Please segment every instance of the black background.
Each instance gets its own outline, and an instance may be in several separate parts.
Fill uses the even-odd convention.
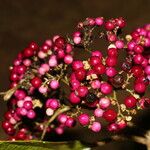
[[[29,42],[34,40],[40,44],[46,39],[50,37],[55,34],[65,35],[72,32],[76,24],[81,20],[87,17],[92,17],[103,16],[107,18],[117,17],[121,16],[125,18],[127,22],[126,32],[129,32],[136,27],[142,25],[146,23],[150,23],[150,0],[102,0],[0,0],[0,91],[6,90],[9,85],[8,74],[9,76],[8,68],[19,51],[26,47]],[[109,144],[100,149],[127,149],[125,148],[134,149],[145,149],[145,147],[141,147],[141,145],[137,145],[131,142],[127,142],[125,143],[115,143]],[[1,98],[0,105],[0,120],[2,120],[3,115],[6,110],[6,105]],[[5,138],[5,133],[0,129],[0,138],[3,139]],[[141,126],[142,128],[145,126]]]

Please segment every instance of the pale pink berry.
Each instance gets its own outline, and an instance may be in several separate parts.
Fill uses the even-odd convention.
[[[24,65],[28,67],[31,65],[31,60],[29,59],[25,59],[23,62]]]
[[[14,125],[15,124],[18,122],[12,117],[11,117],[9,121],[10,123]]]
[[[91,126],[91,130],[95,132],[99,132],[101,129],[101,124],[98,122],[93,122]]]
[[[43,94],[47,93],[48,89],[47,87],[42,86],[40,87],[39,88],[39,92]]]
[[[95,108],[94,115],[97,117],[102,117],[104,112],[105,111],[99,108],[97,108],[96,110]]]
[[[38,53],[38,57],[42,59],[43,59],[48,55],[42,51],[39,51]]]
[[[48,64],[43,64],[40,66],[46,70],[46,72],[49,71],[50,68]]]
[[[110,103],[110,99],[103,97],[105,98],[101,98],[99,101],[99,104],[102,109],[105,109],[109,107],[111,102]]]
[[[46,73],[46,69],[42,67],[41,66],[38,70],[38,72],[40,75],[44,75]]]
[[[51,39],[47,39],[45,42],[45,44],[51,47],[52,45],[53,44]]]
[[[64,62],[67,64],[71,64],[73,61],[73,57],[70,55],[66,55],[64,58]]]
[[[64,124],[67,120],[68,116],[64,114],[60,114],[58,117],[58,121],[62,124]]]
[[[59,88],[59,82],[56,80],[52,80],[50,83],[50,85],[51,89],[55,90]]]
[[[49,66],[52,67],[56,67],[57,65],[57,60],[55,55],[54,55],[50,57],[49,62]]]
[[[46,111],[46,115],[48,116],[52,116],[54,114],[54,110],[50,108],[47,108]]]
[[[21,108],[22,106],[23,108],[24,101],[23,100],[19,100],[18,102],[17,100],[17,106]]]
[[[117,40],[115,43],[115,45],[118,49],[122,49],[124,46],[124,42],[121,40]]]
[[[99,89],[101,85],[101,82],[99,80],[95,80],[91,82],[91,87],[94,89]]]
[[[24,101],[32,101],[32,98],[30,96],[26,96],[24,99]]]
[[[77,36],[76,35],[73,39],[74,43],[76,44],[80,44],[81,42],[81,37]]]

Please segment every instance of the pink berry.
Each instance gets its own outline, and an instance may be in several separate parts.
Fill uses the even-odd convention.
[[[42,59],[43,59],[48,55],[42,51],[39,51],[38,53],[38,57]]]
[[[115,42],[116,47],[119,49],[125,48],[124,47],[124,42],[121,40],[119,40]]]
[[[93,80],[91,83],[91,87],[94,89],[99,89],[101,85],[101,82],[98,80]]]
[[[41,86],[39,88],[39,92],[43,94],[47,93],[48,89],[47,87]]]
[[[77,36],[76,35],[73,39],[74,43],[76,44],[80,44],[81,42],[81,37]]]
[[[95,21],[96,25],[101,26],[104,22],[104,21],[103,17],[98,17],[94,19],[96,20]]]
[[[105,94],[110,94],[112,91],[112,86],[110,84],[106,83],[101,83],[101,87],[100,88],[102,93]]]
[[[72,90],[77,90],[79,88],[80,84],[81,83],[77,80],[75,79],[71,81],[71,84]]]
[[[98,122],[93,122],[91,126],[91,130],[94,132],[99,132],[101,129],[101,124]]]
[[[59,108],[60,105],[58,100],[56,99],[48,99],[46,103],[46,107],[50,108],[54,110]]]
[[[55,55],[52,55],[49,60],[49,66],[52,67],[56,67],[57,65],[57,60]]]
[[[29,59],[25,59],[23,62],[23,64],[27,67],[29,67],[31,64],[31,60]]]
[[[27,112],[27,116],[29,119],[33,119],[37,116],[36,115],[34,111],[35,110],[30,110]]]
[[[100,61],[102,57],[102,52],[98,50],[94,51],[92,51],[92,56],[95,56],[99,57]]]
[[[27,115],[27,110],[24,108],[20,108],[20,115],[25,116]]]
[[[84,114],[79,115],[78,119],[80,124],[84,126],[89,124],[90,120],[89,115],[84,113]]]
[[[64,129],[61,127],[57,127],[55,130],[57,134],[61,135],[62,133],[63,135]]]
[[[109,107],[111,102],[110,103],[110,99],[103,97],[105,98],[101,98],[99,101],[99,104],[102,109],[105,109]]]
[[[145,70],[144,70],[147,75],[150,75],[150,65],[149,65],[145,67]]]
[[[64,58],[64,62],[67,64],[71,64],[73,61],[73,57],[70,55],[66,55]]]
[[[95,108],[94,115],[97,117],[102,117],[104,112],[105,111],[99,108],[97,108],[96,110]]]
[[[117,73],[116,69],[112,67],[108,67],[107,69],[106,67],[106,74],[108,77],[112,77],[116,75]]]
[[[50,83],[50,85],[51,89],[55,90],[59,88],[59,86],[60,86],[58,81],[56,80],[52,80]]]
[[[23,108],[24,101],[22,100],[18,100],[17,102],[17,106],[21,108],[22,106]]]
[[[67,120],[68,116],[64,114],[60,114],[58,117],[58,121],[62,124],[64,124]]]

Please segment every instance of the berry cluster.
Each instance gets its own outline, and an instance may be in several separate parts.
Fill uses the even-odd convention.
[[[150,54],[148,49],[150,46],[150,25],[146,25],[133,31],[131,34],[126,36],[126,40],[120,36],[121,30],[125,27],[126,23],[123,17],[107,20],[102,17],[95,18],[86,18],[85,21],[78,23],[77,30],[71,36],[66,38],[56,35],[51,39],[46,40],[42,46],[38,46],[34,41],[29,46],[19,53],[13,64],[10,68],[10,90],[2,93],[5,101],[8,101],[8,110],[5,114],[5,121],[3,121],[2,126],[6,133],[10,136],[9,140],[26,140],[39,139],[44,140],[46,134],[50,134],[53,131],[61,135],[66,127],[70,128],[75,126],[76,122],[78,122],[83,126],[87,127],[94,132],[99,132],[104,127],[103,122],[107,121],[107,127],[108,131],[118,131],[126,127],[131,120],[133,115],[139,110],[150,106],[150,99],[145,95],[147,87],[150,85]],[[100,39],[105,38],[107,42],[106,55],[105,55],[99,50],[92,50],[91,47],[95,39]],[[74,49],[77,48],[90,54],[89,55],[88,59],[84,58],[81,60],[74,58]],[[126,93],[126,95],[122,102],[117,96],[120,90]],[[127,53],[121,63],[118,63],[119,61],[120,52]]]

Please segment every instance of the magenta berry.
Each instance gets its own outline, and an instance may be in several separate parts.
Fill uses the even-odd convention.
[[[101,83],[101,87],[100,88],[102,93],[105,94],[110,94],[112,91],[112,86],[110,84],[106,83]]]
[[[84,126],[89,124],[90,119],[88,114],[81,114],[78,118],[80,124]]]
[[[126,26],[126,21],[121,17],[117,18],[105,19],[102,17],[91,18],[93,17],[88,17],[83,21],[79,22],[70,37],[63,37],[59,35],[55,35],[51,38],[47,38],[40,47],[36,42],[31,42],[23,51],[19,52],[9,69],[10,73],[10,90],[1,93],[5,101],[7,101],[8,110],[4,115],[4,119],[2,126],[5,132],[10,136],[9,139],[13,141],[20,140],[45,140],[47,135],[51,136],[54,132],[59,135],[63,134],[66,127],[72,128],[79,123],[96,133],[100,132],[103,126],[107,129],[108,132],[117,132],[124,128],[129,124],[134,114],[137,114],[139,109],[145,109],[150,107],[150,98],[146,94],[150,84],[150,55],[149,51],[150,45],[150,24],[145,25],[137,28],[127,35],[121,34],[122,28]],[[106,41],[102,50],[93,49],[99,44],[100,39],[105,39]],[[121,95],[123,92],[126,96],[122,102]],[[81,54],[82,58],[77,57]]]

